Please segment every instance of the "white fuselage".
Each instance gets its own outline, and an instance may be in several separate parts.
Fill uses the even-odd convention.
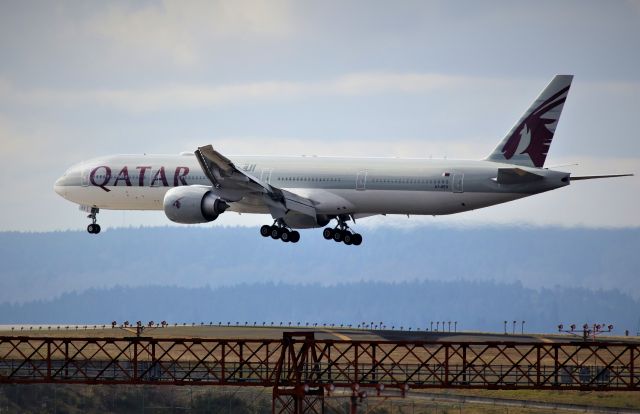
[[[476,209],[513,200],[566,185],[568,181],[560,181],[568,174],[532,168],[536,173],[545,175],[545,180],[534,185],[506,185],[495,182],[498,168],[515,167],[511,165],[485,161],[373,158],[292,157],[245,156],[241,157],[229,157],[237,167],[263,182],[313,200],[318,214],[335,215],[347,214],[360,217],[381,214],[443,215]],[[55,183],[55,191],[66,199],[83,206],[119,210],[162,210],[164,194],[173,187],[188,185],[212,186],[193,154],[177,155],[117,155],[94,159],[74,166]],[[230,210],[245,213],[270,213],[263,205],[242,199],[230,203]]]

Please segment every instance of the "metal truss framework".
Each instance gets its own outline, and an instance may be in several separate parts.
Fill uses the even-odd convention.
[[[640,360],[640,344],[602,341],[557,343],[515,342],[354,341],[315,339],[312,332],[296,333],[285,332],[282,340],[170,338],[131,337],[127,338],[20,337],[14,336],[0,337],[0,383],[48,383],[255,386],[273,388],[273,413],[324,413],[324,395],[336,387],[347,387],[355,393],[362,388],[396,388],[404,392],[411,389],[446,388],[520,389],[599,390],[640,390],[640,374],[636,368]]]

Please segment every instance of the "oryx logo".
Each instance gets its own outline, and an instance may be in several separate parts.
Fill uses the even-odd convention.
[[[516,155],[528,154],[536,167],[543,167],[555,130],[555,127],[561,111],[557,111],[553,116],[545,118],[544,116],[553,109],[564,104],[569,87],[566,87],[543,102],[539,105],[526,117],[522,121],[513,131],[501,151],[506,159],[510,159]]]
[[[180,200],[184,198],[185,197],[183,197],[176,199],[172,204],[176,209],[180,209],[181,208],[181,204]]]

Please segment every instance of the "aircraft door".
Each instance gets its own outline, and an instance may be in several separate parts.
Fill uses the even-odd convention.
[[[455,193],[462,193],[464,190],[463,186],[463,182],[464,174],[460,173],[455,173],[453,176],[452,191]]]
[[[357,173],[356,182],[356,190],[363,191],[366,189],[366,184],[367,172],[366,170],[364,171],[360,171]]]
[[[271,177],[273,170],[274,169],[268,168],[264,168],[261,172],[260,180],[265,183],[270,184]]]

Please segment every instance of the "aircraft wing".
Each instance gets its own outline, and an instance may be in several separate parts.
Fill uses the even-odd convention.
[[[235,202],[245,199],[249,199],[254,203],[259,203],[268,208],[274,218],[283,218],[287,216],[302,216],[305,221],[309,219],[316,220],[316,211],[314,203],[309,199],[297,195],[289,191],[278,188],[266,183],[247,172],[236,167],[231,160],[215,150],[210,144],[196,150],[195,155],[205,174],[213,184],[214,190],[221,198],[231,202]]]

